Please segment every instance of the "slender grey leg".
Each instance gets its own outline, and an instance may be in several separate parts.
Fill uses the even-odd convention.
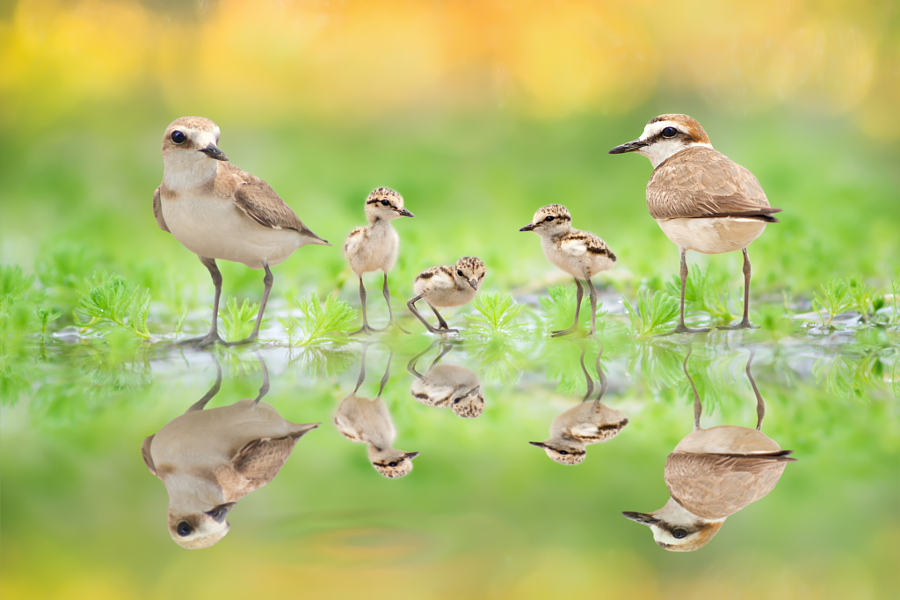
[[[601,344],[596,360],[595,366],[600,384],[600,390],[595,400],[599,401],[607,390],[608,386],[608,380],[602,367],[601,362],[603,351],[603,345]]]
[[[391,306],[388,285],[387,274],[385,271],[384,275],[383,288],[383,295],[385,299],[389,313],[389,324],[392,324],[403,332],[409,334],[410,332],[401,327],[398,322],[394,318],[392,312]]]
[[[690,347],[686,356],[683,362],[683,370],[691,386],[694,398],[694,431],[700,430],[700,419],[702,411],[702,405],[695,385],[689,374],[686,366],[692,351],[692,347]]]
[[[591,318],[591,324],[590,335],[593,336],[595,335],[596,325],[596,311],[598,299],[598,295],[596,290],[594,287],[590,278],[586,279],[590,289]]]
[[[189,408],[186,412],[198,411],[203,409],[208,402],[219,392],[222,379],[222,371],[220,363],[217,357],[213,354],[215,364],[217,371],[216,381],[207,393],[198,401],[189,407]]]
[[[389,378],[391,359],[392,361],[392,352],[391,352],[388,359],[386,368],[383,376],[381,380],[379,389],[377,397],[380,398],[384,388]]]
[[[254,328],[250,336],[242,340],[228,343],[229,346],[242,345],[255,341],[258,337],[260,326],[267,303],[268,298],[273,284],[274,278],[268,265],[264,263],[263,267],[265,271],[264,282],[264,292],[261,301],[260,306]]]
[[[366,356],[368,344],[364,344],[361,359],[360,369],[356,386],[354,390],[355,395],[365,379],[365,366]]]
[[[753,350],[751,351],[749,360],[746,366],[746,373],[757,399],[757,424],[756,429],[760,431],[765,413],[765,404],[756,384],[751,372],[751,366],[754,356]]]
[[[419,295],[407,301],[407,305],[410,310],[426,327],[428,331],[434,334],[442,334],[454,332],[458,332],[458,330],[446,328],[446,324],[437,312],[435,308],[429,304],[428,305],[435,313],[438,316],[439,320],[444,328],[440,329],[435,328],[426,321],[415,307],[415,302],[423,298],[423,295]]]
[[[266,364],[261,355],[257,351],[256,355],[262,371],[263,377],[263,383],[259,389],[258,395],[253,402],[251,406],[256,406],[264,396],[268,393],[270,386],[269,376]]]
[[[685,291],[688,269],[686,261],[686,250],[681,248],[681,267],[680,271],[681,281],[681,290],[680,313],[678,326],[672,331],[665,335],[676,333],[697,333],[709,331],[709,328],[701,328],[693,329],[686,327],[684,319]]]
[[[419,379],[422,379],[422,375],[416,370],[417,361],[439,343],[438,340],[435,340],[423,351],[417,355],[412,358],[407,365],[407,370],[410,374]]]
[[[551,337],[557,337],[567,335],[577,330],[578,321],[583,295],[583,289],[578,278],[574,278],[577,287],[576,296],[576,307],[575,318],[572,326],[564,330],[559,330],[551,332]]]
[[[216,343],[225,343],[219,336],[217,332],[217,325],[218,311],[222,285],[222,277],[214,259],[202,257],[199,258],[202,264],[207,267],[213,281],[215,287],[215,291],[211,324],[209,332],[206,336],[181,340],[178,344],[193,345],[204,347]]]
[[[734,329],[756,328],[749,322],[749,290],[751,275],[751,266],[747,249],[743,248],[743,254],[744,260],[743,264],[744,284],[744,298],[743,317],[741,322],[736,325],[719,327],[719,329],[736,330]]]
[[[432,367],[438,363],[445,355],[451,351],[452,347],[451,343],[442,343],[440,352],[433,361],[431,365]]]
[[[366,306],[367,302],[366,300],[367,296],[362,277],[359,275],[359,292],[362,310],[363,324],[361,328],[349,334],[350,335],[354,335],[362,333],[370,333],[376,331],[368,325],[367,319]]]
[[[441,329],[449,332],[450,331],[455,332],[458,330],[453,329],[451,330],[446,322],[435,307],[426,301],[426,302],[437,318]]]
[[[586,380],[586,393],[582,401],[588,401],[590,397],[593,392],[594,386],[593,381],[590,375],[585,366],[584,360],[585,356],[585,350],[583,347],[580,356],[580,365]]]

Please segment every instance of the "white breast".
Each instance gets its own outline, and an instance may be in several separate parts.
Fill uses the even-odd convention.
[[[677,218],[657,221],[666,236],[681,249],[692,250],[706,254],[717,254],[744,249],[765,231],[766,223],[757,219],[734,217],[709,217],[707,218]]]
[[[399,246],[399,237],[396,231],[388,222],[368,227],[364,234],[355,236],[348,240],[346,247],[346,254],[351,267],[357,275],[369,272],[380,270],[387,272],[392,269],[397,259]]]
[[[176,200],[162,200],[163,216],[170,231],[185,247],[203,257],[228,260],[245,264],[249,267],[259,269],[266,263],[271,266],[282,262],[307,240],[294,230],[268,228],[252,220],[231,201],[209,197],[199,197],[182,192]]]

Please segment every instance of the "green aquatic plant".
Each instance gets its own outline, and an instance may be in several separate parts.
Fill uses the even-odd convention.
[[[111,327],[118,327],[144,339],[149,339],[151,335],[147,326],[150,298],[150,292],[118,275],[107,274],[80,299],[76,317],[82,331],[97,330]],[[86,317],[86,321],[80,320],[79,316]]]
[[[559,284],[548,288],[548,295],[539,299],[544,319],[550,330],[562,330],[568,328],[574,321],[575,310],[576,288],[570,284]],[[591,313],[590,308],[589,295],[585,293],[582,300],[579,316],[578,327],[588,331]],[[603,318],[607,313],[603,308],[602,302],[597,303],[597,328],[602,329],[605,325]]]
[[[856,278],[850,278],[848,290],[852,301],[852,307],[858,312],[863,323],[869,324],[870,315],[875,312],[875,300],[876,296],[874,287],[868,285]]]
[[[739,313],[732,310],[732,296],[727,287],[727,282],[719,271],[720,277],[714,277],[712,269],[705,269],[695,266],[689,272],[685,284],[685,299],[686,309],[704,312],[721,324],[730,323]],[[680,276],[676,275],[667,283],[665,291],[674,299],[680,302],[681,283]]]
[[[839,314],[854,309],[854,299],[851,293],[849,281],[842,279],[833,279],[820,286],[821,292],[815,292],[812,302],[812,308],[823,328],[833,329],[832,320]]]
[[[220,311],[225,339],[233,339],[242,340],[249,336],[253,329],[259,306],[257,303],[252,303],[246,299],[239,305],[234,297],[229,297],[223,311]]]
[[[623,300],[629,320],[632,335],[640,337],[662,333],[668,323],[679,315],[679,301],[666,293],[658,291],[653,293],[648,288],[643,288],[638,291],[635,307],[624,295]]]
[[[479,313],[475,315],[466,314],[466,318],[470,321],[470,332],[479,335],[495,335],[503,333],[517,333],[524,327],[524,323],[514,321],[521,312],[524,306],[515,302],[511,294],[503,294],[494,292],[477,295],[472,301],[472,305]]]
[[[327,295],[324,304],[316,293],[312,293],[308,296],[294,300],[300,313],[299,318],[293,315],[278,318],[288,337],[288,345],[292,347],[296,346],[300,347],[326,343],[341,344],[348,342],[347,334],[352,330],[358,313],[346,302],[333,295]]]
[[[483,382],[506,384],[518,382],[526,367],[526,355],[517,345],[514,337],[501,335],[479,338],[475,343],[467,343],[465,347],[473,359],[477,361],[477,372]]]

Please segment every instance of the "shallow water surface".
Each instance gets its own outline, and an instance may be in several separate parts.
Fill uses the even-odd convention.
[[[869,335],[772,339],[761,332],[726,332],[636,340],[610,331],[595,340],[498,335],[434,345],[424,334],[379,337],[338,347],[288,348],[282,339],[252,347],[200,351],[163,341],[120,349],[90,340],[45,340],[36,360],[7,363],[0,461],[2,472],[3,598],[76,598],[237,597],[274,593],[305,597],[428,598],[532,598],[586,593],[648,598],[678,596],[885,598],[896,581],[898,522],[898,399],[890,392],[897,366],[896,333],[874,331]],[[206,526],[221,532],[226,518],[231,530],[207,549],[183,550],[167,527],[168,490],[141,459],[141,444],[214,390],[220,368],[221,385],[203,412],[257,397],[265,380],[270,386],[262,401],[290,423],[322,423],[288,449],[250,455],[243,472],[256,481],[226,515],[206,516]],[[669,500],[667,486],[706,485],[704,502],[717,504],[737,486],[754,486],[755,467],[720,465],[678,481],[664,479],[668,455],[694,428],[695,408],[702,428],[728,424],[753,433],[764,405],[763,435],[792,454],[770,492],[733,513],[695,552],[668,552],[655,543],[649,526],[625,518],[622,512],[651,513]],[[245,450],[247,423],[234,421],[184,426],[161,452],[184,470],[198,469],[210,444]],[[189,486],[211,485],[196,476],[191,484],[172,484],[180,511],[198,515],[215,509]],[[561,465],[533,442],[549,444],[568,438]],[[572,432],[597,434],[597,443],[573,447]],[[692,517],[687,538],[711,521]],[[285,466],[273,478],[271,456],[280,454]],[[759,404],[745,369],[752,354],[751,373],[762,400]]]

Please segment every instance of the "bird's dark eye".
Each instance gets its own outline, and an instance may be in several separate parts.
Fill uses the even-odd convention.
[[[461,398],[458,398],[453,401],[453,403],[454,405],[459,403],[461,400]]]
[[[177,534],[182,537],[185,537],[191,534],[193,530],[190,524],[186,521],[182,521],[177,524],[176,529]]]
[[[560,450],[559,453],[562,455],[566,455],[570,454],[568,452],[564,450]]]
[[[390,204],[389,201],[385,200],[381,200],[381,204],[384,206],[388,206]]]
[[[463,272],[459,269],[457,271],[457,275],[461,277],[465,277],[464,276]]]
[[[177,130],[172,132],[171,137],[172,141],[176,143],[176,144],[180,144],[187,140],[186,135],[181,131]]]
[[[549,216],[544,219],[545,222],[551,222],[556,218],[553,216]]]
[[[678,528],[680,529],[675,529],[672,533],[673,537],[677,539],[682,539],[686,537],[688,533],[686,530],[682,529]]]
[[[398,463],[395,461],[391,462],[389,464],[390,467],[396,467]]]
[[[677,135],[678,132],[676,128],[670,126],[665,128],[662,131],[662,135],[667,138],[671,138]]]

